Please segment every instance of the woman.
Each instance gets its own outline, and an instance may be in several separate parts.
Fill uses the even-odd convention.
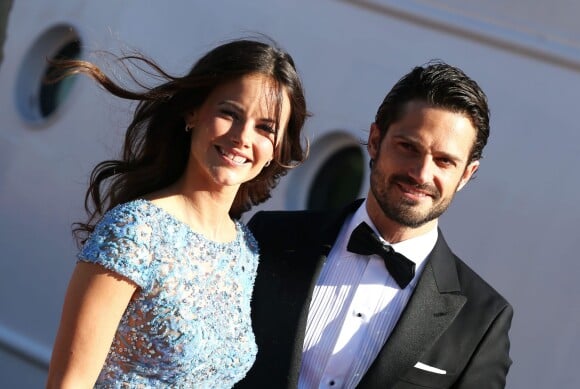
[[[126,133],[122,160],[101,162],[93,171],[86,199],[89,220],[75,231],[86,237],[67,291],[49,370],[47,387],[173,387],[219,388],[230,387],[244,376],[254,362],[256,350],[250,319],[250,300],[258,258],[257,244],[248,229],[238,221],[240,215],[254,205],[265,201],[281,176],[306,157],[301,142],[301,130],[307,115],[302,87],[291,57],[274,46],[252,40],[238,40],[215,48],[200,59],[185,77],[171,77],[149,60],[138,56],[124,57],[121,61],[148,66],[167,82],[140,93],[127,90],[115,84],[94,65],[84,61],[67,61],[59,65],[65,74],[86,73],[114,95],[140,102]]]

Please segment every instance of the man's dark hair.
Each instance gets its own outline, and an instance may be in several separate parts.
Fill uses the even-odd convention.
[[[435,61],[423,66],[416,67],[409,73],[401,78],[394,86],[384,99],[377,112],[375,122],[381,132],[381,139],[385,135],[391,124],[399,120],[404,113],[407,103],[414,101],[423,101],[432,106],[464,114],[469,117],[473,125],[477,129],[476,139],[470,153],[469,162],[481,159],[483,149],[486,145],[489,134],[489,110],[486,96],[477,83],[466,75],[462,70],[440,61]]]

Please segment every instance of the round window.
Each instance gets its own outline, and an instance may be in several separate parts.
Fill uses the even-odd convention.
[[[76,78],[70,77],[54,83],[48,83],[47,78],[51,73],[53,69],[48,60],[61,59],[75,59],[81,57],[81,42],[76,32],[70,26],[60,25],[48,30],[40,36],[27,53],[22,63],[19,73],[16,86],[16,104],[22,117],[29,122],[41,122],[52,115],[65,100]]]
[[[364,171],[364,158],[360,146],[348,146],[334,152],[320,167],[310,187],[307,203],[307,208],[312,210],[331,209],[336,209],[344,206],[357,198],[360,192]]]
[[[288,178],[286,209],[304,209],[317,210],[339,208],[360,197],[364,182],[364,177],[367,173],[366,164],[366,156],[360,142],[350,133],[343,131],[336,131],[327,133],[315,141],[311,147],[309,157],[302,165],[292,171]]]

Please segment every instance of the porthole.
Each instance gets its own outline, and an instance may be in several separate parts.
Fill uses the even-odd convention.
[[[366,154],[359,141],[349,133],[339,131],[329,133],[317,140],[312,144],[309,157],[305,163],[294,171],[289,179],[287,202],[287,209],[305,209],[315,210],[340,208],[361,196],[366,171]]]
[[[81,43],[78,35],[72,27],[64,25],[60,25],[51,28],[44,32],[29,49],[21,64],[16,85],[16,104],[21,115],[26,121],[34,123],[42,122],[54,114],[66,99],[75,80],[75,77],[70,77],[55,83],[47,83],[46,78],[53,70],[47,59],[70,59],[81,58]]]
[[[310,186],[307,202],[307,209],[313,210],[332,209],[338,209],[349,203],[358,197],[361,187],[364,171],[364,158],[360,146],[356,145],[352,145],[341,148],[330,155],[327,159],[318,169],[316,176]]]

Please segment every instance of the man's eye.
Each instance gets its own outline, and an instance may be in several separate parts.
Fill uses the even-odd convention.
[[[447,158],[438,158],[437,160],[440,165],[443,166],[453,166],[454,164],[454,163],[451,159]]]

